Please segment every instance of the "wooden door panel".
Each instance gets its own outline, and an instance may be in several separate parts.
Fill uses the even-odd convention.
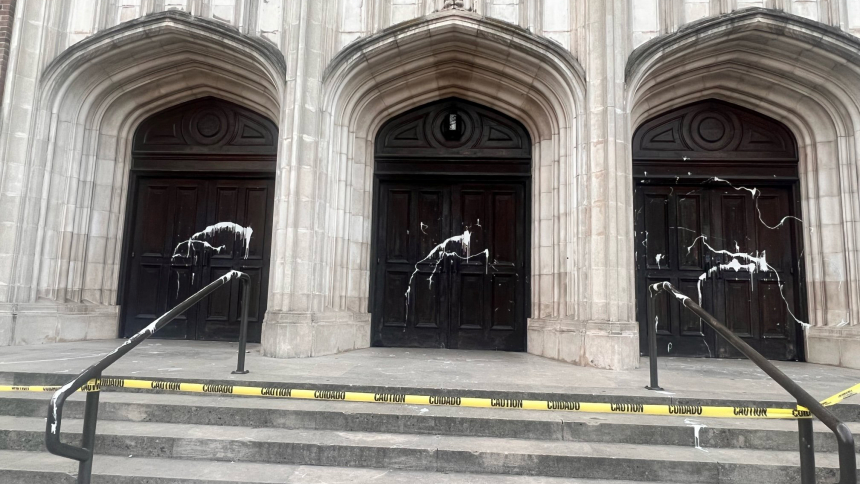
[[[454,189],[453,210],[453,224],[457,232],[468,228],[471,234],[470,261],[458,260],[455,271],[451,276],[453,296],[449,342],[452,348],[491,349],[517,351],[524,351],[525,323],[525,238],[524,185],[515,183],[465,184]],[[485,249],[490,256],[479,255]]]
[[[254,228],[254,232],[249,242],[243,261],[258,261],[262,263],[266,258],[266,242],[269,238],[267,217],[272,216],[271,210],[267,209],[268,201],[272,197],[270,185],[255,184],[245,188],[244,193],[245,197],[241,219],[244,220],[244,226]],[[259,267],[256,272],[262,272]],[[259,290],[259,281],[256,288]],[[240,250],[246,250],[243,246]]]
[[[249,227],[254,231],[246,247],[244,238],[231,231],[216,232],[209,242],[216,247],[224,247],[218,252],[209,251],[205,259],[206,267],[203,271],[201,284],[207,284],[233,270],[244,272],[251,277],[248,336],[250,341],[259,340],[266,303],[266,287],[268,280],[268,262],[270,252],[274,181],[269,179],[231,179],[210,181],[207,226],[222,222],[233,222],[243,227]],[[242,284],[237,280],[233,280],[211,295],[199,319],[200,331],[206,339],[235,341],[239,338],[242,297]]]
[[[458,331],[480,330],[480,331],[485,329],[487,325],[485,315],[486,304],[485,297],[486,290],[485,285],[485,277],[480,274],[470,274],[466,273],[458,277],[459,295],[459,317],[456,323]]]
[[[703,327],[704,323],[695,314],[679,305],[679,334],[684,336],[703,337],[705,336]],[[690,295],[690,297],[697,297],[700,282],[698,278],[684,278],[679,280],[677,288],[685,294]],[[703,288],[703,294],[710,294],[707,288]]]
[[[409,286],[411,273],[407,271],[401,271],[387,270],[384,275],[384,281],[382,289],[384,296],[384,303],[381,316],[382,320],[382,325],[386,327],[403,328],[407,328],[407,313],[408,303],[406,299],[406,293]],[[426,306],[422,304],[422,309],[426,311]],[[426,275],[420,278],[426,280]]]
[[[669,245],[670,241],[669,232],[669,193],[645,193],[644,209],[645,217],[645,233],[644,244],[646,256],[645,265],[648,269],[660,270],[669,267]]]
[[[790,315],[799,311],[794,295],[795,278],[794,269],[798,257],[792,231],[793,220],[789,219],[782,226],[777,225],[787,216],[792,216],[790,188],[776,187],[755,187],[758,194],[755,200],[749,192],[722,187],[713,187],[713,196],[721,208],[720,222],[715,228],[715,248],[740,253],[747,253],[766,262],[765,268],[760,266],[751,274],[749,270],[721,270],[715,281],[718,302],[714,314],[758,351],[772,359],[794,359],[797,355],[796,336],[797,324]],[[721,356],[740,357],[740,353],[723,341],[718,341],[718,350]],[[722,256],[719,262],[730,263],[733,257]],[[742,257],[734,257],[741,265],[750,263]]]
[[[412,190],[397,189],[388,193],[388,201],[385,214],[386,220],[386,263],[408,263],[410,259],[409,249],[411,220],[410,219],[412,204]],[[422,248],[426,247],[427,240],[421,242]]]
[[[491,282],[492,292],[492,302],[490,306],[492,308],[491,319],[492,329],[503,330],[515,330],[518,324],[517,301],[519,296],[518,291],[518,276],[515,274],[493,274]]]
[[[129,271],[125,301],[123,331],[129,337],[193,293],[192,274],[196,261],[193,252],[182,246],[177,252],[177,257],[172,257],[177,245],[194,233],[196,226],[203,221],[205,214],[205,185],[200,181],[169,178],[142,178],[138,184],[134,207],[133,231],[127,263]],[[197,308],[192,308],[159,333],[157,337],[172,338],[186,338],[195,336],[195,325],[188,323],[197,317]]]
[[[789,327],[794,324],[787,313],[785,302],[783,301],[778,282],[774,280],[761,280],[756,288],[760,292],[758,300],[760,327],[760,334],[761,338],[768,338],[787,339],[790,335]]]
[[[708,356],[712,354],[715,334],[708,328],[704,328],[699,320],[681,306],[677,299],[662,293],[653,293],[649,286],[665,281],[696,298],[701,286],[703,304],[707,309],[711,302],[711,285],[706,281],[700,286],[699,278],[707,269],[707,258],[700,243],[694,243],[700,235],[708,235],[708,201],[699,186],[637,186],[635,196],[635,202],[637,289],[637,312],[640,323],[640,349],[644,355],[649,351],[647,340],[649,332],[656,329],[658,355],[679,356]]]
[[[408,346],[524,350],[525,327],[524,220],[524,185],[515,183],[495,184],[435,184],[381,182],[379,186],[378,207],[376,290],[373,305],[373,344],[381,346]],[[451,241],[441,249],[451,254],[439,259],[438,254],[422,262],[438,245],[453,236],[462,234],[469,229],[471,242],[467,248],[457,241]],[[482,254],[486,249],[490,254],[490,261]],[[405,295],[408,288],[408,303]]]
[[[135,204],[135,213],[126,300],[124,333],[129,336],[215,279],[235,269],[249,274],[252,278],[251,303],[249,310],[249,341],[259,341],[262,319],[265,312],[271,219],[273,204],[273,179],[252,179],[218,180],[141,177]],[[232,281],[201,304],[194,306],[161,331],[158,337],[226,340],[237,340],[239,331],[240,294],[238,281]],[[220,253],[205,249],[200,244],[181,244],[194,234],[219,221],[232,221],[254,229],[247,260],[241,238],[237,239],[232,232],[223,232],[205,240],[215,247],[224,246]]]
[[[213,200],[211,203],[210,213],[206,219],[209,225],[221,222],[234,222],[244,226],[238,218],[240,193],[244,187],[232,183],[225,185],[218,183],[211,187]],[[209,258],[214,261],[224,261],[229,264],[235,257],[244,257],[244,246],[241,239],[238,239],[232,231],[223,231],[214,233],[210,243],[216,247],[223,247],[221,251],[210,253]]]
[[[162,222],[170,219],[169,212],[170,182],[153,183],[148,181],[141,184],[137,217],[137,226],[135,232],[141,236],[134,239],[135,253],[141,257],[164,257],[166,249],[171,251],[172,247],[166,247],[165,241],[169,240],[169,225]]]
[[[752,314],[752,303],[751,284],[748,280],[736,279],[729,279],[724,282],[723,286],[725,293],[725,315],[723,320],[732,331],[739,336],[744,337],[754,337],[751,318]]]
[[[517,264],[521,262],[518,252],[518,244],[523,242],[518,237],[517,233],[518,225],[510,222],[518,217],[518,205],[517,193],[513,192],[507,193],[501,193],[495,192],[492,198],[492,213],[491,260],[494,266],[499,267],[507,266],[516,269]]]
[[[436,247],[450,236],[450,220],[449,216],[450,190],[443,186],[402,183],[381,183],[379,187],[378,212],[381,216],[378,231],[374,301],[372,313],[372,343],[378,346],[445,347],[448,315],[450,261],[436,256],[429,257]]]
[[[677,220],[675,231],[677,240],[678,266],[681,270],[705,271],[704,245],[695,242],[700,236],[704,234],[701,217],[704,211],[703,195],[701,189],[683,194],[678,194],[677,199]]]

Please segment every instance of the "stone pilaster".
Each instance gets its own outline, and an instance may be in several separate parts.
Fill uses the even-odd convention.
[[[327,229],[332,222],[330,206],[332,183],[329,165],[319,162],[328,148],[328,135],[323,132],[322,107],[322,78],[332,44],[337,2],[314,0],[293,0],[286,3],[285,33],[287,72],[281,127],[282,143],[279,161],[276,191],[271,289],[262,337],[264,354],[277,357],[316,356],[369,346],[369,319],[363,315],[324,313],[330,305],[331,274],[329,256],[334,249]]]
[[[584,365],[610,369],[630,369],[639,366],[638,325],[634,319],[634,297],[632,197],[631,161],[629,147],[629,118],[625,104],[624,68],[630,47],[628,24],[628,2],[621,0],[587,0],[585,7],[585,46],[581,59],[586,71],[586,122],[584,156],[575,171],[576,247],[572,260],[568,260],[571,309],[555,318],[530,320],[528,346],[531,353]]]

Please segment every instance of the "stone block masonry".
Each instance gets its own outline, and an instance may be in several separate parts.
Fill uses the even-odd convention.
[[[0,0],[0,105],[2,102],[7,70],[15,9],[17,0]]]

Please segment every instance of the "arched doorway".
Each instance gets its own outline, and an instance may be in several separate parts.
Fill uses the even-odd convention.
[[[640,323],[640,347],[643,354],[648,354],[647,335],[656,326],[659,356],[738,357],[738,353],[691,313],[683,309],[675,298],[649,294],[649,284],[667,280],[692,297],[700,297],[703,306],[767,358],[785,360],[801,359],[803,354],[800,321],[806,321],[803,283],[797,144],[791,132],[778,121],[724,102],[709,100],[664,113],[642,124],[633,136],[635,249],[636,253],[637,317]]]
[[[251,275],[252,288],[248,338],[259,342],[262,321],[265,313],[269,266],[277,141],[277,126],[265,117],[232,103],[209,97],[185,103],[152,116],[141,123],[134,135],[122,278],[122,334],[130,336],[210,282],[232,270],[238,270]],[[240,284],[234,280],[159,332],[160,337],[187,339],[235,340],[239,337]],[[238,237],[234,228],[212,229],[214,225],[225,222],[252,229]],[[198,237],[199,243],[183,242],[209,227],[208,232]]]
[[[372,255],[375,260],[371,282],[372,345],[381,346],[431,347],[525,351],[526,319],[529,313],[528,286],[529,273],[531,140],[525,128],[520,123],[496,111],[454,97],[414,109],[387,121],[376,135]]]

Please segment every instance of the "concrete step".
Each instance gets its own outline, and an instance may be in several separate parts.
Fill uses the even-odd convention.
[[[374,432],[332,431],[179,424],[104,421],[99,423],[96,453],[102,455],[274,464],[372,468],[429,472],[444,472],[628,480],[698,484],[786,484],[799,482],[797,452],[736,449],[699,449],[691,447],[528,440],[524,439],[401,434]],[[43,449],[45,419],[28,417],[0,417],[0,450],[37,452]],[[818,453],[816,457],[820,482],[836,482],[838,461],[833,453]],[[64,422],[63,432],[72,441],[77,440],[82,421],[70,419]]]
[[[128,393],[105,393],[101,396],[100,421],[148,422],[319,430],[350,431],[507,438],[694,447],[697,427],[700,447],[793,451],[798,448],[797,425],[795,421],[690,418],[653,416],[591,414],[514,410],[377,404],[328,401],[313,401],[243,397],[218,397],[191,395]],[[41,417],[46,413],[49,393],[0,394],[0,416]],[[836,439],[822,423],[815,422],[815,445],[818,452],[836,452]],[[67,401],[63,414],[68,418],[83,418],[84,395],[75,395]],[[851,430],[860,436],[860,423],[848,423]],[[860,452],[860,438],[855,442]]]
[[[403,471],[338,467],[306,466],[172,459],[130,458],[123,456],[99,456],[94,462],[93,484],[221,484],[228,483],[261,484],[298,483],[305,484],[361,484],[365,483],[422,484],[641,484],[631,481],[569,479],[533,476],[507,476],[472,474]],[[75,462],[45,453],[8,451],[0,451],[0,475],[4,484],[74,484],[78,466]]]
[[[783,400],[766,395],[756,394],[754,386],[749,388],[749,393],[737,393],[717,395],[712,392],[691,397],[679,397],[671,392],[652,392],[643,389],[648,380],[642,382],[642,389],[637,392],[609,389],[577,389],[568,392],[554,391],[508,391],[488,390],[479,388],[467,390],[443,389],[421,386],[349,384],[307,380],[296,378],[290,381],[278,381],[254,378],[254,373],[240,377],[199,379],[195,378],[178,378],[163,374],[153,377],[130,373],[110,371],[104,377],[116,378],[157,380],[162,381],[289,388],[376,393],[398,393],[422,395],[457,396],[467,396],[483,398],[498,398],[620,403],[719,406],[762,406],[776,408],[794,408],[797,402],[792,402],[787,394]],[[16,385],[61,385],[69,382],[70,374],[28,372],[0,372],[0,381]],[[860,396],[829,409],[845,422],[860,422]],[[103,392],[158,393],[171,393],[152,390],[107,388]]]

